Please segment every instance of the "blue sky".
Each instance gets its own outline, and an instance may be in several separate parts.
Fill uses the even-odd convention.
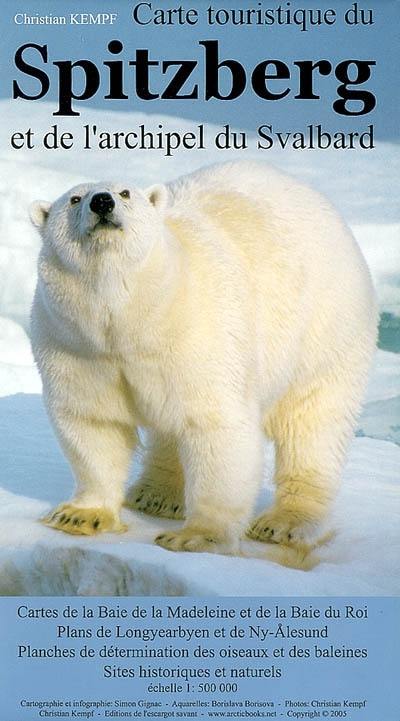
[[[1,56],[2,69],[0,97],[11,97],[12,80],[16,78],[25,89],[29,89],[29,79],[16,70],[13,61],[16,49],[23,43],[34,42],[48,45],[49,61],[45,68],[51,78],[51,87],[44,100],[53,100],[57,95],[57,69],[52,63],[58,60],[90,59],[101,68],[103,60],[134,59],[136,48],[148,48],[152,59],[198,59],[202,64],[203,50],[198,44],[200,40],[219,40],[220,59],[236,59],[249,70],[265,59],[279,59],[289,66],[292,78],[273,85],[276,90],[291,87],[290,95],[282,100],[272,102],[258,98],[249,87],[241,97],[231,101],[205,100],[161,100],[141,101],[134,94],[134,70],[127,68],[126,85],[130,99],[117,101],[104,100],[106,83],[92,100],[76,103],[77,110],[84,105],[111,110],[136,111],[165,114],[218,123],[230,123],[245,129],[253,129],[264,123],[272,124],[277,131],[301,130],[309,123],[322,123],[327,130],[358,130],[374,122],[376,137],[382,139],[398,139],[400,45],[398,39],[400,5],[397,0],[383,0],[359,1],[359,7],[374,10],[374,26],[346,26],[342,19],[345,11],[354,4],[351,0],[314,0],[282,0],[283,9],[335,9],[337,17],[335,25],[313,28],[304,33],[296,26],[212,27],[205,22],[206,10],[210,4],[217,8],[276,8],[280,4],[271,0],[250,2],[246,0],[170,2],[165,0],[152,3],[153,9],[179,7],[198,9],[199,21],[195,26],[165,27],[153,25],[139,26],[132,21],[132,10],[136,3],[116,0],[87,0],[83,3],[57,0],[39,0],[21,3],[10,0],[3,0]],[[316,90],[322,95],[320,100],[295,100],[298,84],[298,70],[292,63],[297,60],[315,60],[328,59],[333,66],[346,59],[376,60],[371,78],[364,86],[377,97],[377,108],[367,115],[347,119],[333,111],[332,104],[336,97],[338,82],[334,76],[316,78]],[[118,20],[113,26],[83,25],[78,26],[16,25],[13,19],[16,13],[66,15],[70,12],[103,12],[118,12]],[[116,58],[107,52],[107,42],[117,38],[124,43],[124,52]],[[201,81],[202,74],[198,69],[195,79]],[[155,86],[164,87],[162,76]]]

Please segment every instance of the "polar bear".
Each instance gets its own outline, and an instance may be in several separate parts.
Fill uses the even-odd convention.
[[[36,201],[30,213],[43,241],[38,264],[38,280],[32,314],[32,347],[43,381],[45,403],[62,447],[74,471],[78,487],[73,499],[58,506],[43,520],[53,528],[79,535],[125,530],[120,518],[122,503],[150,514],[186,520],[180,529],[159,534],[155,542],[169,550],[235,553],[246,527],[251,538],[294,546],[319,537],[337,489],[347,446],[353,432],[375,343],[377,314],[370,274],[351,233],[329,202],[318,193],[273,168],[258,163],[234,162],[205,168],[173,182],[142,190],[123,183],[86,183],[73,188],[53,203]],[[263,473],[263,441],[266,436],[274,441],[276,452],[276,501],[248,526]],[[148,429],[149,439],[140,479],[124,498],[124,487],[140,427]]]

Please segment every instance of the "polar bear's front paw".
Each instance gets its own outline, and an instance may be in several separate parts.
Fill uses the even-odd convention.
[[[168,484],[157,484],[144,480],[129,489],[125,502],[126,506],[150,515],[176,519],[184,519],[184,503],[183,494],[180,488],[172,487]]]
[[[227,537],[222,533],[213,530],[201,529],[188,526],[178,531],[167,531],[158,535],[155,539],[155,543],[168,550],[177,551],[218,553],[225,554],[230,553],[234,551],[232,543],[228,541]]]
[[[64,503],[52,510],[42,521],[46,525],[52,528],[76,535],[93,535],[108,531],[113,532],[122,532],[126,530],[126,526],[120,522],[119,518],[109,510],[101,507],[97,508],[91,508],[79,507],[68,503]]]
[[[310,523],[309,519],[302,515],[301,511],[292,511],[277,508],[266,512],[260,515],[252,524],[247,531],[247,535],[252,539],[264,542],[277,543],[294,546],[306,543],[310,541],[319,525]]]

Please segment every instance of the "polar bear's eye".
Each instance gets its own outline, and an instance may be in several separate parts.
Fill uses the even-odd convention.
[[[71,205],[73,205],[77,204],[81,201],[81,197],[76,195],[71,197],[70,200]]]
[[[128,189],[124,189],[124,190],[120,192],[120,196],[125,199],[129,199],[130,197],[130,191]]]

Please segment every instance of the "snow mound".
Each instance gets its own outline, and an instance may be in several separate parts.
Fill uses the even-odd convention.
[[[0,317],[0,396],[21,392],[30,393],[28,392],[41,393],[41,382],[34,363],[29,340],[27,334],[21,326],[8,318]]]

